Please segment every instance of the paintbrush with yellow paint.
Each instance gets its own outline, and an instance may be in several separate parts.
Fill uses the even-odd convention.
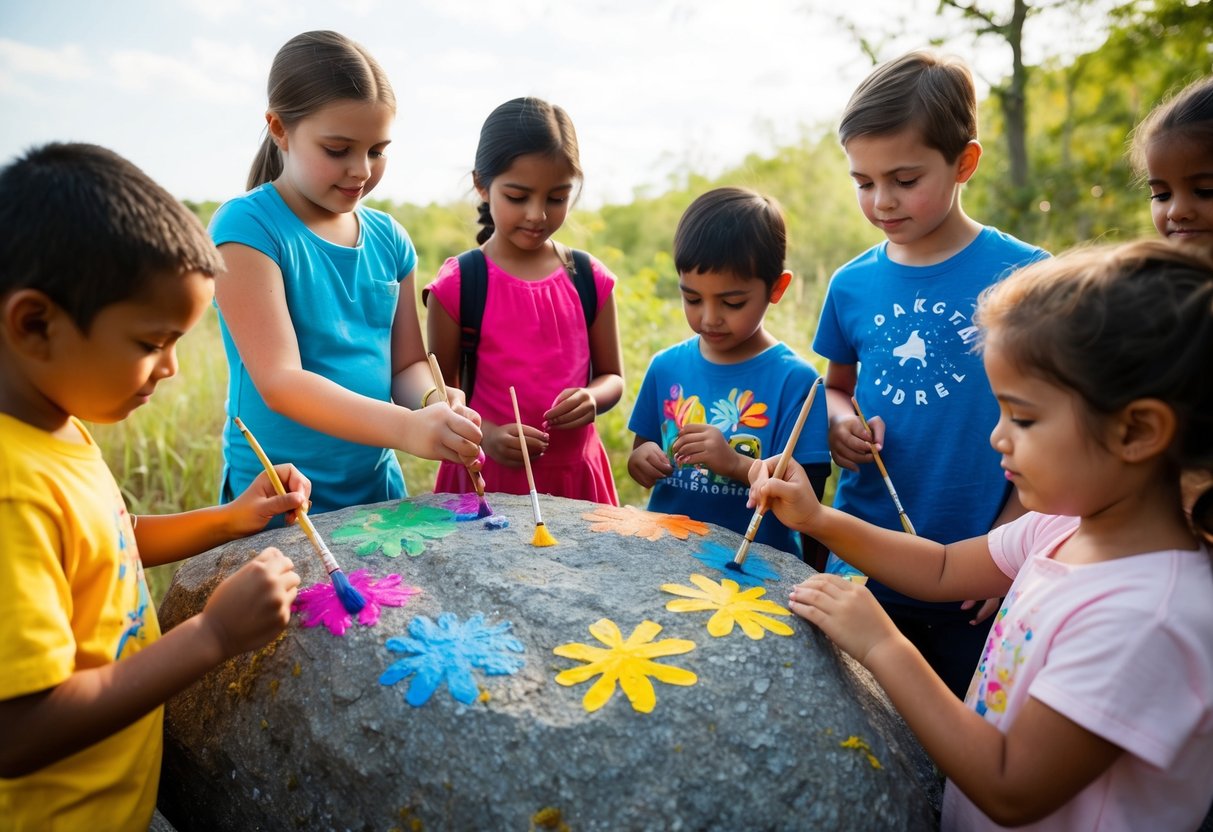
[[[352,615],[361,611],[366,605],[366,600],[362,595],[350,582],[339,566],[331,552],[313,525],[305,510],[301,508],[296,511],[299,524],[320,558],[333,584],[335,593],[346,611]],[[283,496],[286,492],[276,471],[259,443],[239,417],[235,417],[234,422],[260,461],[276,493]]]
[[[557,542],[546,528],[541,516],[537,492],[523,431],[523,425],[514,386],[510,386],[509,390],[516,421],[522,456],[526,474],[536,527],[532,545],[538,547],[554,546]]]
[[[483,518],[491,516],[493,512],[486,502],[485,495],[485,485],[483,476],[479,470],[474,470],[469,466],[467,470],[479,502],[477,514],[477,518]],[[435,354],[430,351],[427,356],[436,392],[443,402],[449,404],[447,397],[447,391],[442,372]],[[483,462],[483,451],[482,453],[481,460]]]
[[[791,433],[777,462],[772,476],[776,479],[782,478],[812,406],[821,379],[817,378],[813,383],[799,413]],[[727,568],[740,571],[767,508],[765,501],[760,501],[757,506],[734,559],[726,564]]]

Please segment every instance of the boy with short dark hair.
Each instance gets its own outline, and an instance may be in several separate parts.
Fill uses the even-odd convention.
[[[655,355],[646,373],[628,427],[636,434],[627,469],[634,480],[651,491],[648,509],[708,521],[744,534],[753,512],[747,508],[749,467],[754,460],[782,452],[806,397],[819,375],[810,364],[763,328],[767,307],[781,299],[793,276],[784,269],[787,230],[777,202],[743,188],[719,188],[699,196],[681,217],[673,244],[685,316],[695,336]],[[807,468],[819,498],[830,472],[824,400],[819,396],[808,416],[793,456]],[[817,548],[767,514],[755,540],[810,559]]]
[[[960,188],[975,174],[982,151],[977,141],[977,104],[971,75],[962,61],[918,50],[880,66],[856,89],[843,115],[839,132],[864,216],[888,238],[840,268],[830,282],[813,347],[830,362],[826,373],[830,449],[841,470],[834,506],[881,527],[901,529],[899,515],[868,446],[873,443],[918,534],[945,543],[977,536],[1023,512],[987,439],[1000,414],[973,346],[977,333],[971,318],[980,291],[1020,267],[1048,255],[1044,251],[971,219],[961,207]],[[984,643],[988,626],[977,626],[993,609],[969,612],[970,605],[920,603],[873,582],[869,586],[897,624],[957,696],[963,697]],[[845,574],[856,571],[831,554],[828,569]],[[872,430],[866,432],[851,403],[854,395]]]
[[[289,559],[269,548],[217,588],[204,611],[161,637],[142,569],[186,557],[262,529],[272,516],[303,506],[311,484],[290,464],[277,469],[290,492],[279,497],[264,477],[228,506],[162,517],[133,518],[84,421],[119,422],[149,399],[158,383],[176,373],[175,342],[200,318],[210,301],[221,260],[196,218],[137,168],[112,152],[93,145],[53,144],[32,150],[0,170],[0,508],[4,542],[0,559],[0,721],[6,737],[0,747],[0,813],[6,829],[147,829],[156,799],[162,744],[163,702],[227,658],[266,643],[286,625],[299,580]]]

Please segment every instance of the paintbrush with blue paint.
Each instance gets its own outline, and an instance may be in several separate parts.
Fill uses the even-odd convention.
[[[792,431],[778,460],[772,476],[776,479],[782,478],[795,447],[814,400],[821,379],[817,378],[813,383],[800,411]],[[726,564],[727,568],[737,571],[741,570],[762,519],[767,509],[764,501],[760,501],[748,526],[741,544],[733,560]]]
[[[485,518],[494,514],[485,499],[485,485],[483,476],[479,470],[474,470],[469,466],[467,470],[478,499],[477,518]],[[449,404],[446,387],[441,369],[434,353],[430,352],[427,356],[435,389],[442,402]],[[477,460],[483,463],[483,450]]]
[[[357,589],[353,587],[313,525],[305,510],[301,507],[297,512],[298,522],[319,556],[333,584],[335,593],[347,612],[352,615],[361,611],[366,605],[366,600]],[[243,423],[239,417],[235,417],[234,422],[260,461],[275,491],[280,495],[284,495],[286,491],[276,471],[259,443]]]

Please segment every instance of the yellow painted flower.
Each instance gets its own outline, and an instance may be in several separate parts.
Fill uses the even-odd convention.
[[[583,698],[583,706],[588,713],[598,710],[613,696],[617,680],[636,711],[651,713],[656,703],[655,691],[648,677],[673,685],[688,686],[696,683],[697,675],[686,669],[660,664],[651,660],[656,657],[687,653],[695,648],[694,642],[682,639],[653,640],[663,627],[649,620],[642,621],[625,641],[617,625],[604,617],[589,627],[591,633],[606,649],[579,643],[570,643],[558,646],[553,651],[556,655],[587,662],[587,664],[562,671],[556,677],[556,683],[567,686],[578,684],[600,674],[600,678],[592,685]]]
[[[699,589],[676,584],[666,584],[661,586],[662,591],[684,597],[669,601],[666,608],[672,612],[716,611],[707,624],[708,631],[714,638],[731,634],[736,623],[749,638],[757,640],[763,638],[765,630],[785,637],[793,634],[792,628],[785,623],[769,617],[770,615],[791,616],[790,611],[769,600],[760,599],[766,590],[762,587],[751,587],[741,592],[738,582],[725,578],[718,584],[705,576],[694,574],[689,578]]]

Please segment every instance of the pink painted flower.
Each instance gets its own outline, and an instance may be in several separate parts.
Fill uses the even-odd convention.
[[[331,581],[327,580],[300,590],[292,609],[300,614],[300,622],[302,627],[313,627],[323,624],[336,636],[343,636],[353,620],[337,596]],[[383,606],[401,607],[413,596],[422,591],[418,588],[402,584],[401,575],[391,574],[379,580],[370,577],[369,570],[361,569],[348,575],[350,583],[366,599],[366,604],[358,614],[358,623],[365,627],[377,624]]]

